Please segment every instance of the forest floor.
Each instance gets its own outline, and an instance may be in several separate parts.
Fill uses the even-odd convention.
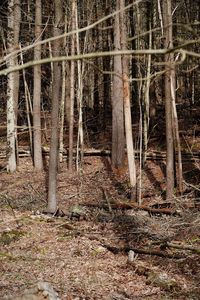
[[[165,181],[162,167],[158,162],[148,161],[142,176],[142,204],[149,208],[167,208],[172,214],[149,212],[142,209],[127,206],[132,202],[128,199],[130,194],[126,171],[117,175],[110,171],[107,158],[93,157],[85,157],[82,174],[70,173],[66,167],[66,163],[61,164],[60,171],[58,175],[58,201],[59,211],[53,216],[43,213],[47,205],[47,172],[34,172],[30,158],[21,158],[18,171],[14,174],[2,172],[0,178],[0,300],[9,295],[13,295],[15,300],[24,289],[28,289],[39,281],[49,282],[58,293],[61,300],[96,299],[113,300],[142,299],[200,299],[200,249],[200,217],[198,207],[194,202],[195,196],[192,187],[187,187],[186,193],[180,198],[173,199],[168,205],[163,199],[165,194]]]

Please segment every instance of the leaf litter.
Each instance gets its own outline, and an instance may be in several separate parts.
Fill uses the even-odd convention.
[[[28,159],[23,159],[23,163],[16,174],[1,173],[0,217],[0,298],[11,295],[17,297],[24,289],[28,289],[38,282],[49,282],[58,293],[60,299],[66,300],[91,299],[119,300],[134,299],[199,299],[200,258],[197,254],[182,250],[167,248],[164,253],[180,253],[184,256],[180,260],[157,256],[134,253],[132,263],[128,259],[128,252],[120,250],[117,254],[109,250],[108,245],[121,249],[149,249],[153,246],[160,250],[159,246],[167,241],[174,241],[200,247],[200,238],[199,233],[200,225],[198,211],[183,211],[181,216],[152,215],[140,210],[114,210],[105,209],[106,201],[102,188],[106,190],[110,201],[127,199],[128,192],[127,177],[117,178],[109,172],[100,158],[91,158],[87,157],[82,176],[74,172],[69,173],[65,164],[61,165],[61,169],[58,175],[58,199],[59,211],[63,211],[63,216],[50,216],[43,213],[47,204],[46,199],[47,192],[45,172],[34,172]],[[143,185],[151,196],[143,200],[151,204],[160,201],[161,193],[153,193],[152,182],[144,176]],[[70,218],[75,206],[78,213],[83,208],[85,218]],[[154,176],[163,183],[163,179],[160,175],[160,169],[154,166]],[[159,281],[163,278],[165,279],[165,283]],[[88,202],[95,206],[87,206]]]

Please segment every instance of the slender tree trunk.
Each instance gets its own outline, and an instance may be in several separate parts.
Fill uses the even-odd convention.
[[[21,13],[21,0],[14,0],[14,46],[16,48],[20,47],[19,42],[20,29]],[[14,74],[15,79],[14,80],[15,89],[14,96],[14,103],[15,119],[15,123],[17,127],[18,106],[19,90],[19,73],[17,70]],[[19,58],[15,57],[15,65],[19,64],[18,63],[18,59]],[[16,129],[16,133],[17,135],[17,131]],[[16,140],[17,142],[17,139]]]
[[[22,70],[24,85],[24,93],[25,97],[26,109],[27,120],[29,135],[30,145],[30,149],[31,155],[33,152],[33,143],[32,132],[32,128],[30,114],[32,114],[31,98],[29,89],[26,78],[26,74],[25,69]],[[23,64],[23,54],[21,51],[20,55],[21,59],[21,64]]]
[[[58,148],[59,144],[58,141],[59,133],[58,135],[59,121],[59,104],[61,81],[61,63],[55,62],[53,66],[53,79],[52,102],[52,115],[51,113],[52,123],[51,141],[50,148],[49,170],[48,191],[48,209],[47,207],[48,212],[54,213],[57,207],[57,199],[56,195],[57,189],[57,178],[58,156],[59,158],[58,152]],[[62,0],[54,0],[55,13],[54,36],[61,35],[61,30],[59,29],[62,19]],[[59,39],[53,42],[53,56],[59,56],[60,53],[61,43]]]
[[[144,135],[143,133],[144,146],[143,161],[143,165],[145,164],[146,160],[146,156],[148,145],[148,134],[149,130],[150,112],[150,96],[149,98],[150,85],[151,79],[150,81],[151,67],[151,55],[148,55],[147,58],[147,68],[146,75],[147,79],[145,83],[144,98],[144,118],[143,125],[144,123],[143,129]],[[148,3],[147,4],[147,14],[148,18],[147,23],[147,30],[151,30],[151,13],[152,5]],[[152,49],[152,32],[149,33],[149,38],[148,42],[149,46],[149,49]]]
[[[124,148],[125,146],[124,123],[124,117],[123,94],[123,88],[122,71],[122,67],[121,56],[116,55],[113,59],[114,63],[114,73],[113,77],[112,96],[112,166],[117,169],[119,169],[124,166],[125,152]],[[114,26],[114,46],[115,50],[121,49],[120,36],[120,23],[119,16],[118,13],[115,17]],[[116,10],[118,10],[120,6],[119,0],[117,2]]]
[[[65,117],[66,99],[66,63],[64,60],[62,63],[62,91],[60,109],[60,132],[59,143],[60,141],[59,148],[59,152],[60,164],[63,160],[64,140],[64,125]],[[64,31],[66,34],[67,30],[67,17],[65,14],[65,22]],[[63,49],[66,49],[66,44],[67,40],[65,36],[63,43]]]
[[[79,115],[78,126],[77,148],[76,167],[77,171],[82,171],[83,155],[84,155],[83,150],[83,142],[84,144],[83,137],[83,80],[84,66],[84,62],[79,60],[77,63],[78,75],[78,79],[77,98],[77,103]],[[79,33],[77,31],[76,38],[76,43],[77,53],[79,56],[80,52]],[[79,26],[78,22],[78,18],[77,3],[76,4],[75,14],[76,18],[76,30],[78,30]],[[85,43],[87,39],[87,33],[85,37]]]
[[[65,117],[64,119],[65,113],[65,104],[66,94],[65,96],[66,90],[66,63],[64,60],[62,63],[62,93],[61,97],[60,112],[60,128],[59,145],[59,154],[60,164],[63,160],[63,156],[64,144],[64,123]]]
[[[74,90],[75,88],[74,84],[75,80],[75,62],[73,61],[71,61],[71,69],[70,84],[71,82],[70,91],[70,113],[69,132],[69,166],[69,170],[72,170],[73,164],[73,142],[74,122],[74,102],[75,94]],[[72,30],[75,30],[76,26],[76,21],[75,12],[76,4],[75,0],[73,0],[72,3]],[[71,48],[71,55],[74,55],[75,53],[75,35],[72,35]]]
[[[166,129],[166,137],[167,151],[166,174],[167,187],[166,192],[166,199],[171,200],[174,195],[174,148],[173,135],[172,102],[171,84],[172,68],[172,64],[174,60],[173,54],[166,54],[165,57],[166,66],[165,69],[165,107]],[[163,0],[163,21],[165,41],[164,45],[166,49],[167,49],[173,46],[172,27],[172,19],[171,4],[171,0]]]
[[[173,125],[173,129],[174,143],[174,147],[177,154],[176,171],[176,176],[177,190],[180,195],[182,194],[183,190],[183,180],[182,163],[181,148],[179,132],[178,116],[177,113],[176,104],[175,85],[175,70],[171,70],[171,75],[170,79],[171,83],[171,89],[172,103],[172,107]]]
[[[41,85],[41,65],[36,65],[38,66],[34,66],[34,79],[33,100],[33,117],[34,139],[34,166],[36,170],[42,170],[43,168],[42,154],[41,139]],[[41,0],[36,0],[35,7],[35,38],[37,41],[41,40],[41,33],[42,13]],[[41,58],[41,45],[37,45],[34,49],[34,60],[40,60]]]
[[[7,107],[7,146],[8,160],[7,169],[10,173],[16,171],[17,164],[16,157],[16,153],[17,133],[16,129],[17,121],[18,94],[19,92],[19,72],[9,73],[8,77],[7,94],[8,94]],[[9,18],[8,19],[8,34],[7,38],[8,44],[8,52],[11,54],[14,48],[18,47],[20,23],[20,16],[21,18],[20,9],[20,0],[9,0],[8,5]],[[7,63],[8,67],[14,67],[18,62],[16,57],[11,56]]]
[[[129,57],[124,55],[123,57],[122,55],[122,62],[123,84],[123,88],[124,110],[125,127],[126,139],[127,152],[128,162],[129,174],[131,189],[132,187],[132,194],[131,196],[132,200],[136,200],[136,175],[135,156],[133,144],[132,125],[131,111],[130,96],[129,72]],[[121,12],[120,15],[121,40],[121,49],[123,50],[127,50],[127,29],[125,23],[125,17],[124,12]],[[120,9],[124,9],[125,3],[124,5],[124,0],[120,0]]]

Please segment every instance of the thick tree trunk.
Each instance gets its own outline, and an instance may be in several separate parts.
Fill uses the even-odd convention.
[[[34,66],[34,79],[33,100],[33,117],[34,139],[34,166],[36,170],[42,170],[43,168],[42,154],[41,141],[41,110],[40,106],[41,102],[41,65],[36,65],[38,66]],[[41,40],[41,33],[42,13],[41,0],[36,0],[35,7],[35,38],[37,41]],[[34,60],[40,60],[41,58],[41,45],[37,45],[34,49]]]
[[[48,191],[48,209],[47,207],[48,212],[55,213],[57,206],[57,194],[56,196],[57,188],[57,180],[58,154],[58,148],[59,144],[58,141],[59,133],[58,135],[59,121],[59,104],[61,81],[61,64],[56,62],[55,62],[53,66],[53,75],[52,106],[52,115],[51,113],[52,123],[51,141],[50,150],[49,168]],[[54,0],[55,13],[54,36],[61,35],[61,30],[59,29],[60,23],[62,19],[62,0]],[[60,40],[55,40],[53,43],[53,56],[59,56],[61,44]]]

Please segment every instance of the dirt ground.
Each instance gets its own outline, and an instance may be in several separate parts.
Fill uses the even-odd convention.
[[[169,211],[173,205],[172,214],[154,213],[140,209],[111,206],[117,201],[121,203],[130,203],[130,192],[126,173],[115,175],[109,170],[106,159],[94,157],[86,157],[84,161],[83,169],[79,175],[75,172],[69,174],[65,162],[61,165],[58,177],[58,203],[59,211],[53,216],[44,213],[47,195],[47,172],[39,173],[34,171],[30,159],[26,158],[21,159],[18,171],[14,174],[8,174],[4,171],[0,175],[0,299],[9,295],[18,296],[24,289],[28,289],[39,281],[49,282],[58,293],[60,299],[65,300],[101,299],[108,300],[147,299],[200,299],[200,219],[198,207],[194,202],[194,191],[188,187],[184,195],[180,198],[174,199],[169,205]],[[162,167],[157,163],[149,161],[142,175],[142,195],[143,205],[154,208],[164,204],[165,183]],[[168,243],[174,247],[167,247]]]

